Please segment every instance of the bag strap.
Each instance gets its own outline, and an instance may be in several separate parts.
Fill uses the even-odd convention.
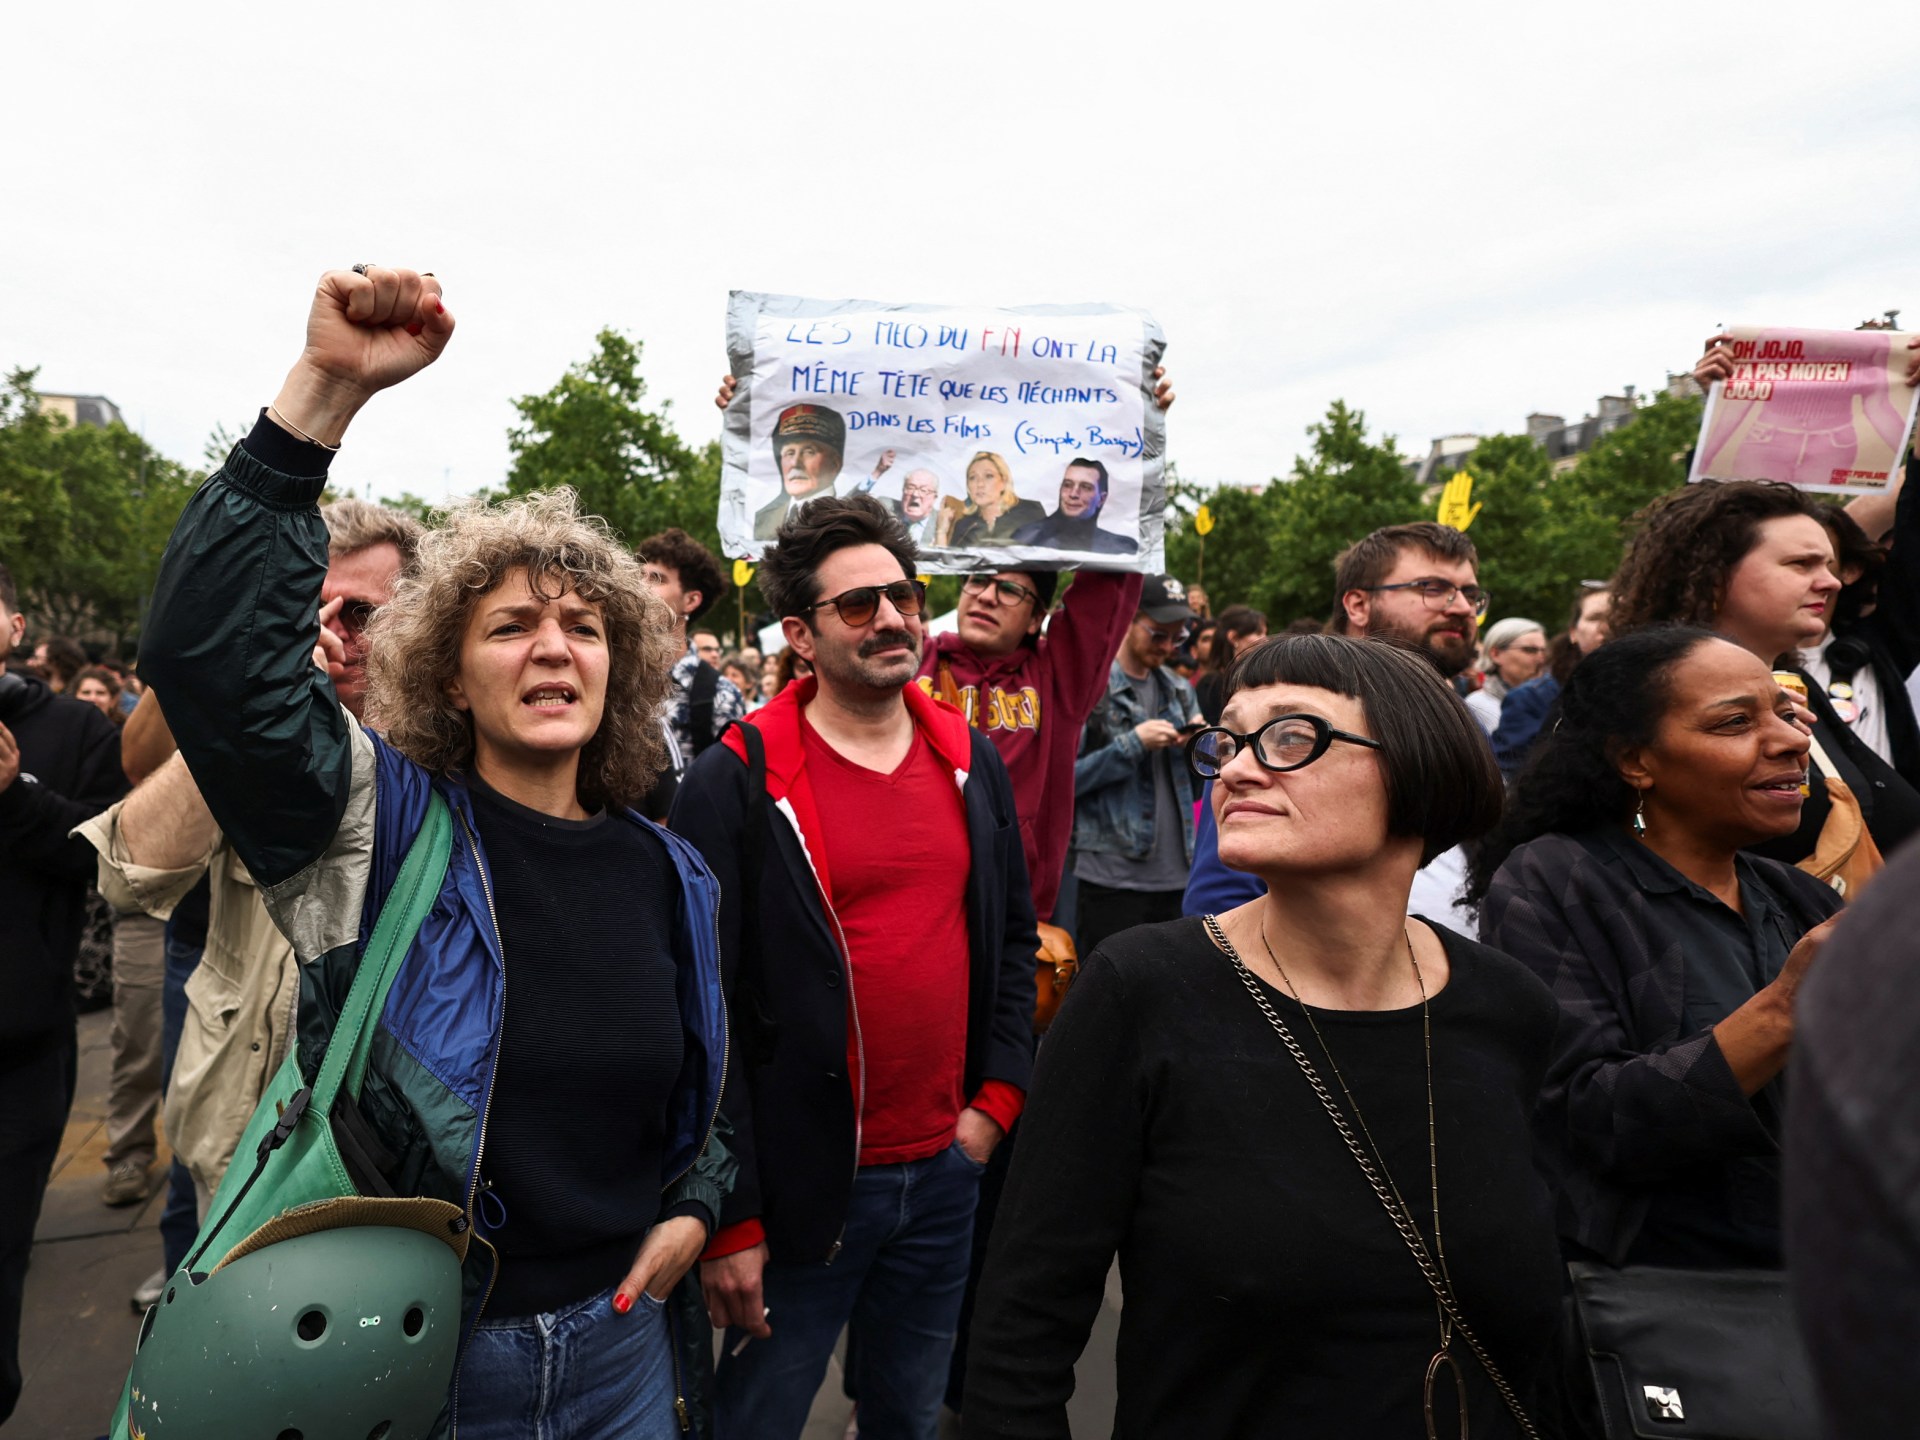
[[[725,727],[738,730],[746,752],[748,797],[741,846],[741,948],[743,959],[760,955],[760,927],[759,884],[764,862],[767,766],[763,738],[757,726],[736,718]]]
[[[320,1115],[329,1115],[343,1080],[350,1095],[358,1097],[369,1056],[377,1017],[404,958],[438,894],[450,859],[452,822],[447,804],[437,793],[430,793],[426,816],[403,861],[398,875],[386,898],[323,1057],[309,1106]]]

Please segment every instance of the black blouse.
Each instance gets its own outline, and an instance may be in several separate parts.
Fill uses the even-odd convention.
[[[1439,1344],[1435,1301],[1409,1252],[1291,1056],[1196,918],[1130,930],[1105,942],[1087,964],[1041,1049],[976,1308],[962,1416],[965,1436],[1065,1436],[1073,1373],[1117,1252],[1125,1295],[1118,1346],[1117,1437],[1422,1437],[1425,1366]],[[1465,1316],[1523,1397],[1542,1373],[1555,1334],[1561,1283],[1546,1191],[1533,1166],[1529,1120],[1556,1024],[1553,1002],[1539,982],[1509,958],[1443,930],[1452,978],[1431,1003],[1441,1219],[1447,1262]],[[1386,1012],[1313,1012],[1416,1225],[1431,1238],[1428,1119],[1421,1008]],[[1477,1438],[1519,1434],[1481,1369],[1456,1339]],[[1271,988],[1265,992],[1329,1085],[1335,1083],[1298,1004]]]

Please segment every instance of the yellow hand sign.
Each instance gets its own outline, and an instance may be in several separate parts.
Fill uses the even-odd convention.
[[[1193,528],[1197,534],[1204,537],[1212,532],[1215,522],[1209,506],[1203,504],[1198,509],[1193,518]]]
[[[735,586],[743,589],[752,579],[754,571],[750,562],[743,558],[735,560],[733,567],[733,578]]]
[[[1471,472],[1463,468],[1449,478],[1443,490],[1438,510],[1438,520],[1442,524],[1463,532],[1467,530],[1482,508],[1481,504],[1470,503],[1474,480]]]

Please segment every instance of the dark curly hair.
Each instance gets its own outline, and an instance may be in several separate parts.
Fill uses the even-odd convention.
[[[678,527],[672,527],[642,541],[636,549],[637,557],[644,563],[654,564],[674,572],[683,591],[697,591],[700,595],[700,605],[687,617],[689,621],[700,619],[726,592],[730,585],[720,561],[706,546]]]
[[[1537,746],[1515,785],[1500,823],[1471,857],[1467,901],[1476,907],[1485,896],[1497,871],[1515,848],[1544,834],[1578,832],[1625,820],[1635,809],[1637,794],[1618,772],[1615,761],[1621,751],[1650,744],[1669,706],[1675,669],[1700,645],[1718,638],[1701,627],[1659,624],[1612,640],[1587,657],[1570,673],[1559,700],[1559,720]]]
[[[826,558],[841,549],[864,544],[882,545],[900,562],[905,578],[915,577],[918,567],[918,549],[903,525],[882,503],[865,494],[842,497],[823,497],[790,512],[778,530],[775,545],[764,553],[759,578],[762,592],[777,617],[805,616],[811,628],[814,616],[808,608],[819,599],[817,571]]]
[[[1637,527],[1611,585],[1611,633],[1616,637],[1654,625],[1673,624],[1711,628],[1716,624],[1732,571],[1757,543],[1760,524],[1778,518],[1806,515],[1831,531],[1834,506],[1779,481],[1703,481],[1657,498],[1629,521]]]
[[[1221,612],[1212,623],[1214,627],[1210,636],[1207,657],[1209,668],[1216,673],[1224,673],[1232,664],[1235,657],[1233,641],[1234,636],[1244,637],[1267,627],[1267,616],[1262,612],[1249,606],[1233,605]]]

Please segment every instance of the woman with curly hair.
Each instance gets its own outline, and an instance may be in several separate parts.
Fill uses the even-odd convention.
[[[1524,772],[1502,821],[1474,859],[1468,898],[1482,906],[1482,939],[1529,965],[1553,990],[1562,1010],[1554,1060],[1542,1099],[1543,1162],[1555,1181],[1562,1244],[1573,1257],[1691,1269],[1781,1267],[1779,1143],[1784,1106],[1782,1076],[1793,1041],[1795,992],[1842,902],[1832,888],[1799,869],[1751,854],[1751,848],[1791,832],[1799,822],[1810,744],[1790,696],[1755,655],[1698,627],[1654,627],[1615,638],[1572,671],[1561,699],[1561,717]]]
[[[1702,482],[1659,498],[1638,515],[1639,525],[1612,585],[1611,628],[1616,638],[1659,623],[1704,627],[1738,645],[1772,668],[1799,670],[1798,650],[1823,640],[1840,588],[1830,506],[1797,489],[1770,481]],[[1815,723],[1811,793],[1795,828],[1763,843],[1758,853],[1794,864],[1811,859],[1836,804],[1829,769],[1858,803],[1868,833],[1883,854],[1920,829],[1920,792],[1867,746],[1835,712],[1827,694],[1801,674]]]
[[[199,788],[303,961],[298,1056],[310,1078],[403,857],[437,802],[453,812],[453,852],[442,885],[384,1003],[357,1102],[334,1107],[361,1193],[432,1197],[457,1206],[478,1242],[467,1247],[458,1355],[437,1430],[457,1421],[462,1435],[681,1435],[686,1366],[703,1358],[699,1335],[677,1360],[666,1300],[702,1249],[731,1182],[731,1164],[713,1132],[727,1051],[712,876],[688,845],[632,812],[665,763],[659,715],[676,651],[672,616],[645,584],[639,563],[564,491],[460,509],[421,541],[415,563],[367,628],[368,725],[343,710],[314,658],[340,661],[317,617],[328,542],[316,504],[347,423],[368,398],[435,360],[454,328],[433,278],[379,266],[323,276],[309,317],[306,346],[274,403],[184,512],[162,563],[144,659]]]
[[[1020,499],[1014,491],[1008,462],[998,453],[980,451],[969,462],[964,473],[968,499],[942,544],[958,547],[1008,544],[1017,529],[1045,518],[1045,507],[1036,501]]]

